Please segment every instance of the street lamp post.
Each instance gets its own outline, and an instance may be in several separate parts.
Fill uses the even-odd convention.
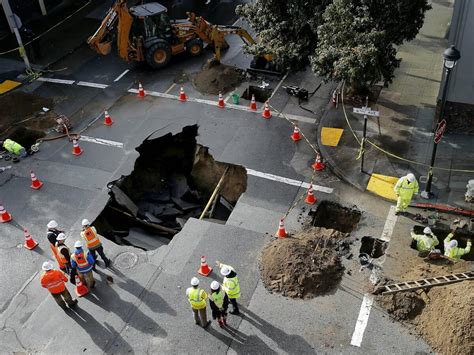
[[[444,61],[445,75],[443,90],[440,107],[440,112],[438,116],[434,134],[434,138],[431,160],[430,165],[427,176],[427,180],[426,184],[425,189],[421,194],[422,197],[428,199],[432,196],[431,189],[433,174],[433,169],[435,161],[437,148],[440,138],[436,139],[436,130],[440,127],[440,123],[444,120],[444,114],[448,87],[451,70],[453,69],[457,62],[461,57],[460,52],[456,49],[454,45],[451,45],[450,48],[446,49],[443,54]]]

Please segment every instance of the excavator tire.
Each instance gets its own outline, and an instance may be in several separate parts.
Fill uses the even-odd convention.
[[[147,51],[145,56],[147,62],[151,67],[155,69],[159,69],[165,67],[169,62],[171,58],[171,49],[169,44],[164,40],[160,40],[152,45]]]
[[[203,41],[199,38],[194,38],[186,43],[186,49],[190,56],[198,56],[202,54],[203,50]]]

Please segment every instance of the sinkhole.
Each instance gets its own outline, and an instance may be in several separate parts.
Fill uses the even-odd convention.
[[[355,208],[351,208],[345,207],[335,202],[324,200],[320,202],[315,211],[309,214],[313,216],[312,225],[316,227],[324,227],[324,228],[337,230],[344,233],[350,233],[355,229],[361,218],[361,211]]]
[[[364,236],[361,240],[361,246],[359,252],[361,254],[367,254],[370,258],[375,259],[380,257],[384,255],[386,250],[388,246],[388,242],[384,241],[380,239],[369,236]]]
[[[225,223],[237,201],[247,186],[247,175],[244,167],[214,160],[207,147],[197,144],[198,125],[185,126],[181,132],[174,135],[170,133],[156,138],[151,135],[136,149],[139,155],[130,174],[108,184],[110,199],[94,223],[100,234],[118,244],[135,246],[144,250],[153,250],[167,243],[182,229],[189,218],[200,218],[207,206],[208,207],[203,219],[218,223]],[[220,180],[220,188],[214,193]]]
[[[253,95],[255,96],[255,100],[262,103],[266,102],[270,97],[272,93],[272,89],[267,88],[263,88],[256,86],[251,85],[243,92],[242,97],[243,98],[247,100],[251,100]]]

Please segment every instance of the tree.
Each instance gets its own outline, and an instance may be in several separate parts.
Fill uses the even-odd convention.
[[[359,92],[368,86],[380,80],[387,84],[391,82],[394,76],[394,70],[400,65],[400,60],[396,58],[396,45],[401,45],[404,41],[414,39],[423,24],[425,11],[431,9],[426,0],[336,0],[326,8],[323,17],[323,23],[318,28],[317,34],[319,42],[311,61],[313,71],[328,80],[346,80],[353,89]]]
[[[300,69],[309,63],[309,56],[314,53],[317,43],[317,28],[322,22],[322,15],[326,7],[333,0],[294,0],[290,1],[274,0],[255,0],[255,2],[237,6],[236,13],[248,21],[259,37],[259,44],[245,47],[246,52],[255,55],[266,53],[274,54],[276,64],[286,69]]]

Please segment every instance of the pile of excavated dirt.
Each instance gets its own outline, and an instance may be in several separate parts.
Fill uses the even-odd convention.
[[[347,234],[331,229],[314,227],[283,239],[277,239],[268,244],[263,250],[260,265],[261,276],[264,284],[268,290],[281,293],[285,296],[296,298],[310,298],[330,292],[337,286],[345,270],[339,257],[349,252],[350,241]]]
[[[235,67],[219,64],[210,65],[206,64],[203,68],[193,79],[193,83],[196,89],[201,92],[211,94],[218,95],[220,91],[223,94],[236,88],[244,80],[244,75],[242,71]]]
[[[472,293],[472,282],[468,281],[411,292],[402,292],[390,295],[377,296],[377,302],[399,321],[408,321],[414,326],[416,331],[432,346],[436,353],[453,354],[469,353],[474,349],[470,348],[470,338],[474,331],[474,326],[472,322],[472,317],[474,297]],[[461,261],[451,265],[426,264],[407,272],[404,276],[404,280],[416,280],[429,277],[439,276],[468,271],[473,263]]]

